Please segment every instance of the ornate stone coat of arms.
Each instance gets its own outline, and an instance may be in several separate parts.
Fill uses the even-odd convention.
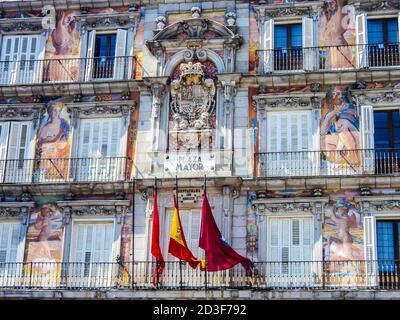
[[[195,130],[205,129],[210,127],[209,121],[210,117],[215,110],[215,94],[216,90],[214,82],[212,79],[204,79],[205,77],[201,63],[195,63],[189,62],[186,64],[181,64],[180,68],[181,74],[179,80],[174,80],[171,85],[171,107],[174,125],[173,130],[197,129]]]

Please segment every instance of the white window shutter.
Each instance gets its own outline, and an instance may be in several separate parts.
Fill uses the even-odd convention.
[[[94,62],[94,52],[95,46],[96,32],[97,31],[93,30],[88,33],[88,41],[87,52],[85,62],[86,60],[85,67],[85,81],[89,81],[92,77],[92,74]]]
[[[116,46],[115,57],[114,70],[114,74],[113,79],[121,80],[125,78],[125,70],[127,70],[128,66],[126,56],[127,31],[128,30],[122,29],[118,29],[117,31]]]
[[[357,64],[357,68],[364,68],[368,67],[368,49],[367,26],[367,15],[368,14],[364,13],[356,16],[356,46]]]
[[[377,285],[377,279],[378,273],[376,249],[376,220],[375,216],[364,216],[364,252],[366,264],[366,283],[369,287]]]
[[[18,223],[11,223],[5,222],[7,223],[0,223],[0,263],[13,263],[17,262],[17,254],[19,238],[19,229],[20,227]]]
[[[200,249],[198,245],[199,241],[200,233],[200,227],[201,215],[199,211],[192,210],[191,215],[191,228],[189,241],[188,245],[190,249],[194,256],[200,259],[200,258],[204,258],[204,254],[202,249]]]
[[[265,44],[263,58],[264,72],[272,72],[273,70],[273,59],[274,55],[273,51],[274,47],[274,21],[275,20],[272,19],[265,21],[265,29],[264,42]]]
[[[400,11],[398,14],[398,40],[400,46]]]
[[[374,139],[374,121],[373,106],[361,106],[361,143],[363,162],[363,168],[366,173],[373,173],[375,169],[375,162]]]
[[[0,123],[0,182],[3,182],[4,180],[6,165],[7,154],[9,133],[9,122],[2,122],[4,123]]]
[[[47,33],[45,32],[38,37],[38,41],[36,57],[37,61],[34,66],[35,70],[34,80],[37,84],[42,82],[44,63],[45,53],[47,38]]]
[[[303,47],[303,56],[304,70],[309,71],[313,71],[315,67],[315,53],[316,51],[314,47],[315,46],[314,41],[314,22],[312,18],[307,17],[303,17],[302,26],[302,33],[303,41],[302,39]]]

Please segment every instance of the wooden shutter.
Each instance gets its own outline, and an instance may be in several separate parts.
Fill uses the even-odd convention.
[[[91,263],[96,262],[112,262],[113,231],[113,223],[109,222],[107,223],[76,223],[75,228],[76,232],[74,238],[75,253],[72,259],[73,262]]]
[[[264,43],[265,44],[263,58],[264,72],[272,72],[273,70],[273,60],[274,52],[273,54],[274,44],[274,21],[275,20],[272,19],[265,21],[264,26],[265,24],[265,28]]]
[[[378,267],[377,269],[376,238],[376,220],[375,216],[364,216],[364,252],[366,264],[366,282],[367,286],[377,286]]]
[[[267,141],[267,151],[271,154],[268,154],[267,163],[269,174],[274,175],[290,174],[295,175],[310,174],[312,161],[307,152],[310,150],[311,130],[311,111],[293,111],[289,112],[269,112],[267,115],[267,124],[268,128]]]
[[[367,15],[368,14],[364,13],[356,16],[356,46],[357,64],[357,68],[364,68],[368,66],[368,49],[367,26]]]
[[[81,130],[82,134],[81,143],[79,150],[80,157],[115,157],[120,155],[121,126],[120,119],[99,119],[95,120],[89,119],[91,120],[82,120],[82,125]]]
[[[8,159],[15,159],[22,160],[26,159],[28,152],[29,148],[30,124],[25,122],[12,122],[11,124],[10,139],[9,144]]]
[[[34,80],[37,84],[42,82],[44,63],[45,53],[47,38],[48,34],[46,33],[42,33],[38,39],[38,46],[35,54],[36,56],[37,61],[34,66],[35,70],[33,71],[35,72],[34,76]]]
[[[400,45],[400,11],[398,14],[398,41]]]
[[[7,223],[0,223],[0,263],[10,263],[17,262],[17,254],[19,238],[19,233],[20,225],[17,223],[11,223],[5,222]]]
[[[315,53],[316,51],[314,47],[314,22],[312,18],[307,17],[303,17],[302,25],[303,49],[303,56],[304,70],[309,71],[310,71],[314,70],[315,66]]]
[[[6,164],[7,155],[9,131],[9,122],[3,122],[1,123],[0,124],[0,182],[3,182],[4,180]]]
[[[374,121],[373,106],[361,106],[361,143],[363,163],[364,172],[369,173],[373,173],[375,169],[375,162],[374,139]]]
[[[114,74],[113,78],[116,79],[120,80],[125,78],[125,71],[127,70],[128,66],[126,55],[127,32],[127,30],[122,29],[118,29],[117,31],[116,46],[115,57],[114,70]]]
[[[92,77],[93,65],[94,59],[94,52],[95,44],[96,32],[97,31],[93,30],[89,32],[88,37],[88,42],[86,59],[85,68],[85,81],[89,81]]]

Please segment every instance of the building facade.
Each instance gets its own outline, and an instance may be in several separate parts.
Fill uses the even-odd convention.
[[[338,297],[337,292],[364,292],[364,297],[384,296],[399,297],[400,207],[400,4],[396,1],[331,0],[311,1],[212,1],[190,2],[178,1],[71,1],[0,1],[0,278],[0,296],[49,297],[90,297],[100,288],[104,297],[249,297],[272,298],[315,289],[313,296]],[[167,253],[173,206],[173,194],[177,192],[183,227],[188,245],[196,257],[205,257],[198,245],[202,196],[206,176],[208,197],[217,223],[225,240],[237,251],[255,262],[250,274],[239,265],[230,270],[207,274],[190,268]],[[162,278],[154,278],[155,262],[151,254],[151,232],[155,181],[157,186],[161,249],[167,262]]]

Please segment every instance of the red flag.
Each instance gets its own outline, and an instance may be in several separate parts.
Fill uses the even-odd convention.
[[[180,218],[179,211],[175,194],[174,197],[174,212],[172,220],[171,227],[169,245],[169,253],[181,260],[188,262],[191,267],[195,269],[199,265],[201,270],[203,264],[201,260],[196,258],[192,253],[187,245]]]
[[[159,279],[160,276],[163,272],[165,266],[165,262],[163,258],[160,246],[159,237],[159,217],[157,199],[157,190],[155,186],[154,191],[154,197],[153,214],[152,229],[152,233],[151,254],[155,257],[156,261],[156,268],[153,281],[154,280]]]
[[[199,247],[206,251],[207,265],[207,271],[216,271],[225,270],[231,268],[240,262],[247,271],[252,267],[252,262],[248,259],[238,254],[223,238],[214,219],[206,194],[204,192],[203,199],[202,212],[199,245]]]

